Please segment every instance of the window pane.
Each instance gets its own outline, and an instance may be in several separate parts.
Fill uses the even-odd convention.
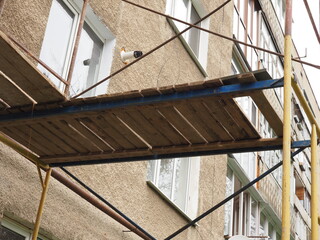
[[[200,36],[200,30],[195,28],[191,28],[189,31],[189,44],[191,48],[197,57],[199,56],[199,52]],[[194,23],[200,20],[200,17],[196,11],[192,4],[191,10],[190,23]],[[200,22],[197,26],[201,26]]]
[[[5,227],[0,225],[0,239],[3,240],[25,240],[25,237],[19,234],[18,234],[11,230],[6,228]]]
[[[52,5],[49,16],[46,30],[41,51],[40,55],[40,59],[44,61],[51,68],[60,75],[63,76],[65,69],[68,48],[71,41],[71,35],[73,26],[75,22],[75,16],[63,2],[57,0],[52,2]],[[43,73],[49,77],[58,87],[62,87],[62,83],[57,79],[43,67],[39,67]]]
[[[94,32],[90,28],[87,23],[85,23],[81,36],[73,74],[71,84],[71,95],[74,95],[82,91],[91,86],[96,82],[97,82],[97,78],[101,56],[103,48],[103,43]],[[90,96],[94,95],[94,89],[83,96]]]
[[[156,164],[158,160],[157,161],[153,160],[152,160],[148,162],[147,171],[147,180],[151,181],[155,183],[155,174]]]
[[[174,17],[184,21],[187,21],[187,13],[188,1],[190,0],[175,0],[174,4],[173,15]],[[184,24],[176,21],[174,21],[174,22],[180,32],[181,31],[185,29],[188,26]]]
[[[160,165],[160,169],[159,178],[158,187],[170,200],[171,198],[172,185],[173,175],[174,159],[162,159]]]
[[[250,235],[255,236],[257,235],[257,209],[258,205],[257,207],[257,202],[253,200],[252,199],[251,206],[251,210],[250,227]]]
[[[177,159],[176,160],[175,178],[174,187],[174,197],[173,202],[185,212],[187,188],[188,174],[189,158],[179,158]]]
[[[232,217],[231,219],[232,209],[232,201],[228,201],[225,205],[225,209],[224,207],[225,212],[224,231],[224,235],[228,235],[231,234],[231,223]],[[230,168],[229,167],[227,171],[226,184],[226,197],[230,196],[233,192],[233,185],[232,174],[233,174]]]

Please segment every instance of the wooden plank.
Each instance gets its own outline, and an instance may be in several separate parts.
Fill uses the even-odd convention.
[[[257,130],[242,110],[235,100],[231,99],[221,99],[220,102],[223,103],[224,107],[224,108],[232,117],[244,131],[248,134],[248,138],[260,138],[260,135]]]
[[[184,117],[172,106],[168,107],[159,107],[158,109],[165,118],[186,138],[189,142],[193,144],[198,143],[207,143],[206,139],[195,129],[193,125],[188,122],[185,117]]]
[[[106,121],[107,122],[109,123],[112,128],[116,130],[125,138],[132,144],[137,148],[148,148],[148,145],[142,139],[142,137],[138,136],[131,130],[113,114],[111,113],[104,113],[102,115]]]
[[[84,146],[81,144],[83,143],[78,140],[80,139],[75,139],[68,135],[60,126],[60,125],[55,124],[53,121],[42,121],[41,124],[47,129],[61,139],[62,139],[72,148],[77,152],[82,153],[87,153],[88,151],[88,149]]]
[[[144,89],[140,91],[141,93],[144,97],[148,96],[152,96],[161,95],[161,92],[157,89],[159,88],[146,88],[148,89]]]
[[[50,80],[45,78],[45,77],[38,69],[34,67],[32,62],[24,55],[22,53],[0,30],[0,61],[1,71],[3,72],[11,79],[30,96],[39,103],[42,102],[51,102],[62,101],[66,98],[61,94]],[[38,91],[28,91],[32,89],[38,89]]]
[[[190,101],[190,105],[196,113],[199,118],[201,119],[204,124],[206,124],[206,128],[211,130],[210,134],[216,134],[220,140],[221,141],[235,140],[232,136],[228,131],[222,124],[222,123],[215,118],[208,110],[206,106],[200,101]]]
[[[0,87],[1,85],[0,92],[0,98],[12,107],[14,106],[29,105],[33,103],[30,99],[17,88],[0,70]]]
[[[151,150],[140,150],[142,149],[116,151],[111,153],[87,154],[72,155],[48,156],[39,159],[43,161],[43,162],[50,163],[69,162],[89,160],[110,159],[126,157],[139,157],[155,155],[163,154],[186,153],[205,151],[225,150],[236,149],[249,148],[266,146],[277,145],[281,146],[282,142],[282,138],[275,138],[271,139],[267,139],[260,139],[246,140],[234,141],[220,142],[205,144],[186,145],[176,146],[158,147]]]
[[[194,110],[187,101],[174,105],[183,116],[190,122],[205,139],[209,142],[215,142],[220,140],[219,138],[214,131],[208,127],[206,123],[204,123],[200,117],[195,109]]]
[[[75,153],[78,151],[76,151],[67,144],[63,138],[62,139],[57,136],[48,129],[44,127],[41,123],[36,123],[30,125],[32,128],[33,129],[45,136],[48,140],[58,146],[66,153]]]
[[[233,137],[235,140],[244,139],[248,137],[248,135],[238,124],[233,118],[224,108],[223,104],[220,103],[220,100],[215,100],[213,101],[209,99],[204,99],[202,100],[207,109],[214,117],[217,121],[218,120]]]
[[[23,134],[24,132],[26,136],[29,136],[30,140],[31,141],[35,141],[39,142],[55,154],[64,154],[65,152],[60,147],[56,145],[51,141],[47,138],[48,137],[42,134],[44,133],[39,132],[36,130],[30,125],[24,125],[22,126],[16,126],[16,129],[20,130]]]
[[[103,132],[107,132],[109,136],[115,140],[121,147],[121,149],[134,149],[137,147],[132,143],[122,134],[121,129],[119,130],[117,129],[112,125],[101,115],[98,116],[94,117],[91,117],[91,120],[96,124],[102,129],[105,131]]]
[[[112,151],[113,149],[104,141],[95,133],[88,128],[87,128],[85,124],[79,119],[68,118],[68,123],[72,125],[75,129],[85,136],[90,140],[103,151]]]
[[[221,79],[213,79],[209,80],[206,80],[203,85],[208,88],[213,88],[222,86],[223,84]]]
[[[77,144],[81,143],[81,145],[85,147],[90,152],[101,152],[101,150],[88,139],[70,126],[67,121],[63,120],[56,120],[52,122],[62,130],[60,131],[63,131],[74,140],[78,143]]]
[[[14,128],[11,128],[1,127],[0,130],[1,131],[5,134],[19,143],[25,147],[38,155],[42,156],[49,155],[53,155],[53,153],[51,152],[43,146],[38,143],[35,141],[34,140],[30,141],[30,137],[29,139],[27,135],[26,137],[25,134]]]
[[[122,145],[118,143],[116,139],[112,138],[107,131],[99,126],[96,122],[97,121],[90,119],[92,118],[84,117],[86,118],[81,118],[81,120],[86,126],[90,128],[90,130],[94,132],[102,139],[114,150],[123,149]]]
[[[169,123],[155,108],[144,106],[143,105],[140,109],[141,114],[156,128],[157,128],[172,141],[174,145],[176,145],[191,144]]]
[[[168,139],[155,127],[139,112],[137,108],[134,109],[136,110],[128,111],[113,111],[114,114],[120,118],[146,141],[150,145],[154,147],[155,146],[166,146],[174,144]]]

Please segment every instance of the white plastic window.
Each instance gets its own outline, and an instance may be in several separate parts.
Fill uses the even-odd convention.
[[[184,45],[186,49],[197,65],[202,73],[206,76],[206,71],[208,47],[208,33],[207,33],[195,28],[191,28],[190,30],[184,33],[180,39]],[[167,14],[168,14],[174,17],[192,24],[200,20],[207,13],[204,9],[199,0],[167,0]],[[180,32],[189,26],[182,23],[176,21],[168,20],[176,32]],[[209,25],[209,19],[206,19],[196,25],[208,29]]]
[[[189,217],[192,218],[196,217],[197,212],[198,200],[198,185],[199,179],[200,161],[200,157],[192,157],[188,158],[176,158],[157,160],[149,162],[148,171],[148,180],[152,182],[160,191],[182,211]]]
[[[32,230],[25,227],[13,221],[6,218],[1,220],[0,229],[0,239],[3,240],[31,240],[32,238]],[[48,240],[48,239],[40,235],[37,239],[38,240]]]
[[[227,236],[241,235],[250,236],[270,236],[272,240],[276,240],[276,232],[273,227],[269,218],[266,217],[265,213],[262,213],[261,205],[251,196],[249,192],[243,192],[235,197],[225,205],[225,210],[224,235]],[[243,186],[241,182],[232,170],[231,168],[228,168],[226,186],[226,196],[228,196],[240,189]]]
[[[74,71],[71,81],[70,94],[72,96],[77,94],[89,87],[109,74],[111,66],[113,49],[115,44],[115,39],[111,32],[99,21],[89,6],[87,9],[87,13],[79,44]],[[46,30],[40,55],[40,59],[42,60],[61,76],[66,80],[69,70],[72,52],[75,40],[76,31],[79,24],[79,17],[83,1],[77,0],[53,0],[49,16]],[[58,88],[63,92],[65,85],[62,83],[43,67],[39,66],[40,70],[51,79]],[[91,96],[106,93],[108,83],[106,82],[87,93],[83,96]]]

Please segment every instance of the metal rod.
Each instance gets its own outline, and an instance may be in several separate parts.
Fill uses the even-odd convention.
[[[196,25],[184,21],[163,13],[154,10],[126,0],[122,0],[122,1],[140,8],[154,13],[165,17],[182,23],[184,24],[203,31],[222,38],[239,44],[250,47],[257,50],[281,57],[284,57],[284,55],[280,53],[259,47],[258,46],[246,43],[247,42],[240,41],[231,37],[226,36],[219,33],[214,32]],[[301,59],[292,58],[293,61],[301,63],[315,68],[320,69],[320,65],[316,65],[305,61],[299,60]]]
[[[318,225],[318,177],[317,146],[317,133],[315,124],[312,124],[311,146],[311,240],[319,240]]]
[[[52,176],[57,180],[74,192],[100,210],[105,213],[118,222],[129,229],[130,230],[135,233],[143,239],[148,240],[152,240],[152,239],[142,232],[129,222],[111,209],[111,208],[107,206],[102,202],[96,198],[94,197],[89,193],[83,190],[83,189],[67,178],[65,177],[56,170],[54,169],[52,172]]]
[[[232,194],[211,208],[181,228],[169,236],[164,239],[164,240],[168,240],[173,238],[191,226],[192,226],[205,217],[222,206],[229,201],[246,190],[265,177],[274,171],[278,168],[283,164],[283,160],[271,168],[250,182],[237,191]],[[304,150],[306,148],[301,148],[291,154],[291,158],[292,158]]]
[[[83,187],[100,200],[108,206],[122,217],[125,219],[150,238],[150,239],[154,240],[156,239],[152,236],[137,224],[115,207],[100,195],[97,193],[91,188],[84,183],[78,178],[69,171],[63,167],[59,168],[62,170],[69,176],[73,179],[79,184]]]
[[[284,61],[284,107],[283,120],[283,162],[282,185],[282,229],[281,240],[290,240],[290,205],[291,207],[290,198],[290,186],[291,164],[290,158],[291,144],[291,80],[292,74],[291,51],[291,46],[292,42],[291,38],[292,26],[292,0],[286,0],[286,9],[285,30]]]
[[[303,93],[301,89],[298,84],[293,79],[292,81],[292,87],[302,106],[311,124],[314,124],[316,127],[317,133],[319,137],[320,135],[320,128],[307,101],[305,98]]]
[[[40,182],[43,189],[45,188],[45,184],[42,176],[41,169],[39,165],[40,164],[35,165],[37,166],[37,169],[39,177]]]
[[[144,54],[139,58],[126,65],[115,72],[111,74],[105,78],[101,80],[85,90],[81,92],[73,97],[71,98],[76,98],[80,96],[94,88],[102,83],[115,76],[121,72],[134,64],[138,62],[149,55],[167,44],[180,36],[184,33],[192,28],[193,27],[187,27],[187,28],[180,32],[175,35],[161,44]],[[199,23],[210,16],[215,13],[221,9],[231,1],[232,0],[228,0],[221,5],[199,20],[193,24],[195,24],[195,25]]]
[[[50,167],[47,171],[44,183],[44,188],[43,188],[41,197],[38,209],[36,220],[32,236],[32,240],[37,240],[38,236],[38,231],[39,233],[41,219],[43,211],[44,205],[46,199],[49,183],[50,178],[52,171],[52,170]]]
[[[320,38],[318,30],[311,12],[309,5],[307,0],[304,0],[304,3],[309,16],[309,18],[311,22],[312,26],[318,41],[319,44],[320,42]]]
[[[13,42],[21,49],[30,57],[34,60],[36,61],[45,68],[58,79],[65,84],[68,85],[68,82],[65,80],[57,73],[41,60],[35,56],[25,47],[11,36],[7,34],[4,34]]]
[[[64,92],[66,96],[69,96],[69,91],[73,73],[75,65],[75,63],[79,46],[81,35],[85,19],[87,6],[90,0],[84,0],[83,2],[82,11],[81,11],[79,23],[76,36],[75,42],[73,50],[71,59],[70,66],[67,78],[68,85],[66,85],[65,90]]]

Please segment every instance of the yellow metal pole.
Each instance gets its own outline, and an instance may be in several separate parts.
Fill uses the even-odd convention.
[[[40,223],[43,211],[45,201],[48,189],[49,181],[51,174],[52,170],[50,167],[47,171],[44,183],[44,185],[40,201],[37,214],[36,220],[32,236],[32,240],[37,240],[39,230],[40,226]]]
[[[290,155],[291,157],[291,77],[292,73],[291,54],[291,37],[292,15],[292,0],[286,0],[286,16],[285,35],[284,58],[284,102],[283,135],[283,165],[282,188],[282,240],[290,240],[290,184],[291,162]]]
[[[314,124],[312,125],[311,146],[311,240],[319,240],[318,227],[318,181],[317,177],[318,171],[317,154],[317,136],[316,125]]]

